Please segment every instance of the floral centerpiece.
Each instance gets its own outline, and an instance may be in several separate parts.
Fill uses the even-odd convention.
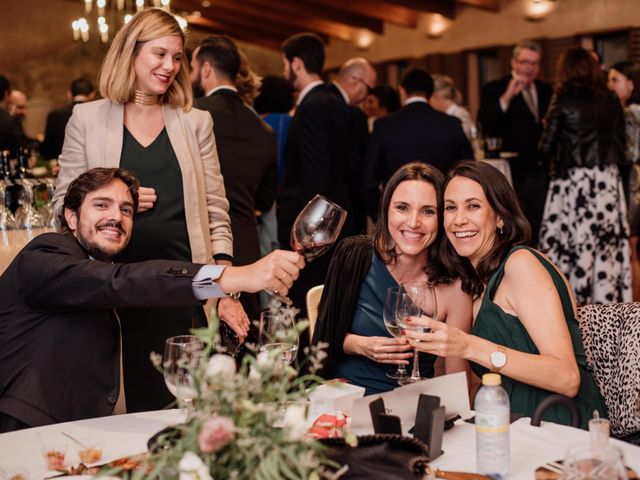
[[[238,479],[309,479],[320,478],[318,471],[320,465],[328,462],[323,453],[325,448],[320,442],[306,437],[308,426],[306,419],[308,406],[307,391],[323,381],[315,374],[325,356],[322,346],[312,346],[306,352],[306,374],[300,375],[298,371],[282,361],[282,352],[277,350],[261,351],[255,346],[247,346],[256,354],[244,356],[238,369],[235,359],[225,353],[219,342],[217,321],[213,321],[209,328],[194,331],[204,346],[203,354],[190,370],[197,393],[193,405],[193,413],[187,421],[157,436],[155,445],[141,469],[133,472],[131,478],[177,478],[181,480]],[[293,341],[308,327],[308,321],[298,321],[294,328],[285,333]],[[294,316],[298,310],[272,305],[280,314]],[[162,368],[160,355],[152,354],[152,359],[158,368]]]

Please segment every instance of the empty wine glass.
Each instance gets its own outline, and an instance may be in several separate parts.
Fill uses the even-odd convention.
[[[419,282],[402,285],[402,290],[398,299],[398,308],[397,321],[401,329],[410,330],[422,333],[429,331],[428,328],[415,325],[416,324],[405,321],[410,317],[426,316],[437,320],[437,305],[434,284],[426,282]],[[419,364],[419,355],[418,351],[414,349],[413,366],[411,376],[398,380],[403,385],[425,379],[420,375]]]
[[[271,310],[261,312],[259,324],[259,340],[260,350],[270,352],[275,350],[284,367],[291,364],[296,356],[299,346],[299,340],[297,331],[295,330],[293,317],[289,314]]]
[[[9,209],[6,204],[6,185],[4,181],[0,181],[0,231],[11,230],[17,229],[17,225],[14,217]]]
[[[27,229],[40,228],[44,226],[42,218],[37,211],[34,205],[34,186],[31,180],[23,179],[21,180],[15,181],[23,187],[23,193],[24,203],[16,210],[16,221],[19,229]]]
[[[384,306],[383,309],[383,319],[386,330],[395,338],[402,338],[401,328],[398,325],[397,313],[398,311],[398,300],[402,291],[402,287],[398,286],[388,288]],[[407,372],[405,366],[401,364],[398,364],[396,371],[386,373],[388,377],[399,380],[407,377]]]
[[[579,445],[567,449],[563,463],[563,479],[570,480],[622,480],[628,478],[624,462],[623,454],[621,450],[612,446],[596,451],[593,450],[590,445]]]
[[[198,395],[195,381],[192,372],[197,366],[200,360],[203,350],[203,345],[201,341],[197,336],[189,335],[169,337],[165,343],[165,350],[163,360],[163,370],[165,383],[170,391],[185,408],[187,415],[189,419],[193,410],[193,401]]]
[[[43,226],[47,228],[56,229],[58,226],[58,222],[53,210],[52,205],[52,201],[53,195],[55,188],[55,180],[52,178],[46,178],[41,180],[41,184],[45,186],[47,191],[47,199],[38,211],[38,212],[42,218]]]

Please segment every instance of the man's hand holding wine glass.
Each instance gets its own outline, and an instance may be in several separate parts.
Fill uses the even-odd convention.
[[[235,292],[239,291],[254,292],[262,290],[270,290],[285,295],[299,275],[300,270],[304,267],[304,259],[299,253],[281,250],[276,250],[251,265],[227,267],[217,282],[225,292]]]

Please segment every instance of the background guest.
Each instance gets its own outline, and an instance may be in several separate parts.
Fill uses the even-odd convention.
[[[462,96],[451,77],[443,75],[433,75],[434,85],[434,91],[432,95],[429,99],[429,103],[434,109],[455,117],[459,119],[462,123],[462,127],[468,139],[471,140],[472,136],[472,132],[475,128],[471,115],[468,110],[461,105],[462,100]]]
[[[13,151],[15,147],[14,129],[13,125],[14,121],[8,110],[8,102],[11,89],[9,81],[6,77],[0,75],[0,151],[7,150]]]
[[[487,83],[482,89],[478,120],[486,137],[498,137],[502,139],[502,151],[518,152],[518,157],[509,161],[515,190],[532,229],[532,244],[537,244],[548,184],[547,166],[543,164],[537,148],[543,126],[542,121],[547,111],[552,94],[551,86],[537,78],[540,70],[541,48],[539,44],[526,40],[520,42],[514,47],[511,60],[511,73],[501,79]]]
[[[474,158],[471,147],[462,129],[460,121],[431,107],[427,102],[433,93],[434,86],[433,79],[424,69],[415,68],[408,71],[401,82],[400,93],[403,107],[400,111],[377,120],[369,142],[363,182],[363,194],[369,216],[373,219],[377,217],[380,195],[379,185],[384,184],[401,165],[417,160],[429,164],[445,172],[460,160]]]
[[[276,196],[277,158],[277,139],[273,132],[240,97],[235,86],[241,63],[240,53],[234,41],[226,36],[212,36],[204,39],[194,51],[191,64],[191,80],[204,90],[207,95],[196,100],[197,107],[211,114],[222,176],[224,180],[226,194],[230,207],[229,211],[234,242],[234,265],[245,265],[257,261],[261,256],[257,230],[256,211],[266,211],[270,209]],[[245,294],[239,300],[249,318],[258,319],[261,309],[258,296],[254,294]],[[247,319],[236,332],[243,342],[250,328],[250,323]]]
[[[550,163],[552,176],[544,212],[539,245],[568,277],[579,304],[594,303],[626,302],[631,300],[631,282],[628,223],[626,217],[626,203],[618,166],[626,164],[624,113],[619,101],[605,88],[599,67],[588,52],[580,47],[564,52],[559,59],[557,68],[556,93],[546,118],[546,125],[541,141],[541,150]]]
[[[440,257],[449,271],[462,274],[462,289],[474,297],[475,316],[471,335],[446,323],[423,317],[411,319],[418,325],[432,329],[430,333],[405,332],[412,346],[421,351],[445,357],[462,357],[470,361],[473,371],[479,376],[489,371],[500,372],[504,387],[510,398],[511,411],[531,417],[539,403],[553,392],[576,398],[584,429],[595,410],[606,418],[606,407],[588,367],[576,318],[576,302],[567,280],[543,254],[526,246],[530,235],[530,227],[519,206],[515,193],[499,170],[484,162],[472,161],[459,164],[448,174],[444,189],[444,227],[447,239],[441,243]],[[556,406],[548,410],[543,419],[569,425],[571,415],[564,407]]]
[[[99,89],[105,99],[76,105],[68,124],[62,153],[59,160],[61,168],[54,197],[54,205],[58,210],[70,181],[82,172],[96,165],[121,166],[135,172],[142,184],[135,229],[128,247],[120,257],[120,261],[129,262],[159,258],[207,263],[213,262],[229,264],[233,253],[227,201],[216,150],[211,116],[206,112],[191,108],[192,101],[188,67],[184,53],[184,34],[172,15],[161,9],[146,9],[136,15],[117,34],[104,60],[99,77]],[[167,337],[188,333],[191,327],[207,323],[201,306],[175,309],[119,309],[123,335],[123,362],[128,411],[152,410],[164,407],[173,400],[162,379],[149,360],[150,351],[160,352]],[[226,322],[241,324],[247,319],[235,301],[223,299],[219,304],[219,314]]]
[[[436,284],[439,319],[468,333],[471,326],[471,297],[461,291],[461,283],[444,275],[437,254],[437,245],[439,236],[438,217],[438,200],[441,194],[443,174],[435,168],[420,162],[403,165],[391,178],[384,191],[379,219],[373,236],[356,236],[343,240],[336,249],[324,286],[313,342],[328,342],[327,358],[324,363],[325,378],[341,377],[356,385],[366,387],[366,394],[388,391],[398,386],[397,381],[387,376],[397,365],[408,364],[412,354],[404,340],[394,338],[386,331],[382,314],[388,288],[408,283],[430,281]],[[449,357],[446,361],[446,373],[469,370],[467,361]],[[421,374],[430,377],[434,375],[435,356],[421,356]]]
[[[69,104],[59,109],[53,110],[47,116],[45,131],[45,138],[41,148],[41,152],[46,159],[57,159],[61,152],[64,140],[65,128],[72,114],[73,108],[76,104],[86,102],[94,99],[95,95],[94,87],[91,81],[85,78],[77,78],[71,84],[68,94],[71,100]]]
[[[362,105],[363,110],[367,116],[369,131],[372,131],[375,120],[400,110],[401,106],[399,92],[394,88],[387,85],[375,86],[370,92],[369,92]]]
[[[630,236],[633,301],[640,301],[640,259],[638,253],[638,240],[640,236],[640,106],[640,67],[632,62],[624,61],[614,64],[608,72],[608,88],[617,95],[624,109],[625,115],[626,153],[627,164],[630,169],[627,187],[627,198],[628,216],[630,227]]]

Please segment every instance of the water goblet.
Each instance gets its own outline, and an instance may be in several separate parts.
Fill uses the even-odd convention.
[[[191,417],[193,410],[193,400],[198,397],[198,392],[195,379],[194,380],[193,371],[197,366],[203,353],[203,345],[201,341],[197,336],[191,335],[182,335],[168,338],[165,343],[165,348],[163,360],[163,371],[165,383],[170,392],[173,394],[184,407],[188,418]]]
[[[293,362],[299,347],[299,340],[292,316],[278,311],[269,310],[261,313],[259,324],[259,342],[260,350],[268,352],[276,351],[282,367],[285,367]]]

